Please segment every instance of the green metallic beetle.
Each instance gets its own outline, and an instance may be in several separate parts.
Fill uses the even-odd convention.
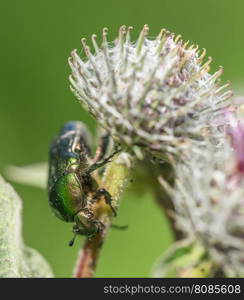
[[[111,155],[102,160],[108,143],[108,136],[103,138],[95,163],[89,163],[89,157],[91,153],[90,149],[88,132],[85,126],[80,121],[71,121],[64,124],[60,132],[59,136],[55,138],[50,147],[48,188],[49,198],[49,202],[55,215],[60,219],[66,222],[72,222],[76,223],[73,227],[74,238],[70,241],[69,245],[72,246],[77,234],[91,237],[102,230],[104,226],[101,222],[94,217],[92,206],[101,196],[104,196],[105,201],[111,208],[115,216],[116,212],[111,204],[112,199],[109,193],[104,189],[98,187],[98,183],[91,174],[95,170],[105,165],[119,150],[116,149]]]

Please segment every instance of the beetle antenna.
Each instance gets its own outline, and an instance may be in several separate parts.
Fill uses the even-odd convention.
[[[75,233],[73,238],[69,241],[69,245],[71,248],[74,244],[76,237],[77,234]]]

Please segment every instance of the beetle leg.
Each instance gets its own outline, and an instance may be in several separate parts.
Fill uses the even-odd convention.
[[[87,169],[86,173],[90,174],[91,173],[97,169],[103,166],[109,162],[110,162],[113,157],[122,150],[120,148],[116,148],[113,153],[106,158],[99,162],[97,162],[93,164]]]
[[[109,146],[110,138],[110,134],[106,133],[100,137],[100,139],[99,144],[96,150],[95,156],[93,160],[94,164],[95,163],[103,159],[104,159],[105,156]]]
[[[128,229],[129,225],[123,225],[111,224],[111,228],[120,230],[124,230]]]
[[[109,192],[105,189],[103,188],[101,188],[97,190],[93,198],[95,200],[99,199],[102,196],[104,196],[105,201],[110,207],[112,211],[114,216],[117,216],[117,213],[115,209],[112,205],[112,197]]]
[[[78,234],[81,235],[85,235],[89,237],[89,238],[93,236],[104,229],[104,224],[100,221],[96,219],[95,218],[93,213],[90,209],[86,208],[82,208],[77,211],[75,215],[74,220],[76,223],[73,228],[73,232]]]

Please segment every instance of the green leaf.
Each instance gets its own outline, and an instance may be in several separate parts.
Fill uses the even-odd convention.
[[[21,214],[22,204],[21,200],[13,188],[0,176],[0,278],[13,277],[53,277],[52,271],[48,264],[40,254],[36,250],[26,247],[24,244],[22,236],[22,229]]]
[[[204,249],[200,244],[195,241],[186,239],[176,242],[158,259],[154,265],[152,272],[153,277],[206,277],[210,276],[212,269],[212,264],[207,258],[206,253]]]

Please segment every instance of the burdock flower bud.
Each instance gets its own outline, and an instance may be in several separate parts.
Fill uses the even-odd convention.
[[[193,155],[189,154],[188,160],[183,164],[176,164],[175,171],[176,176],[174,189],[170,188],[162,178],[160,178],[162,185],[166,187],[171,194],[174,205],[177,225],[187,236],[195,239],[202,244],[213,261],[226,276],[230,276],[237,277],[244,276],[244,210],[244,174],[242,168],[243,159],[239,158],[241,149],[243,157],[244,147],[243,140],[240,138],[243,134],[243,128],[244,124],[239,124],[238,127],[229,128],[232,136],[234,151],[226,138],[222,148],[216,151],[216,148],[211,145],[207,148],[199,149],[199,153]]]
[[[103,30],[101,48],[97,44],[95,35],[92,36],[93,52],[83,39],[81,40],[86,58],[80,58],[76,51],[72,51],[69,61],[72,72],[70,78],[71,88],[80,102],[96,119],[100,125],[104,128],[129,151],[136,153],[137,157],[142,158],[145,152],[153,153],[160,156],[164,153],[176,153],[187,146],[190,139],[201,139],[203,134],[210,125],[212,120],[216,118],[225,104],[222,103],[231,96],[231,91],[222,92],[228,85],[221,86],[217,80],[223,71],[223,67],[213,74],[209,73],[211,58],[203,62],[206,50],[199,51],[197,45],[189,45],[181,40],[181,35],[176,36],[163,28],[155,39],[148,39],[149,27],[145,25],[136,41],[132,42],[130,37],[131,27],[122,26],[119,30],[118,38],[111,42],[107,42],[107,28]]]

